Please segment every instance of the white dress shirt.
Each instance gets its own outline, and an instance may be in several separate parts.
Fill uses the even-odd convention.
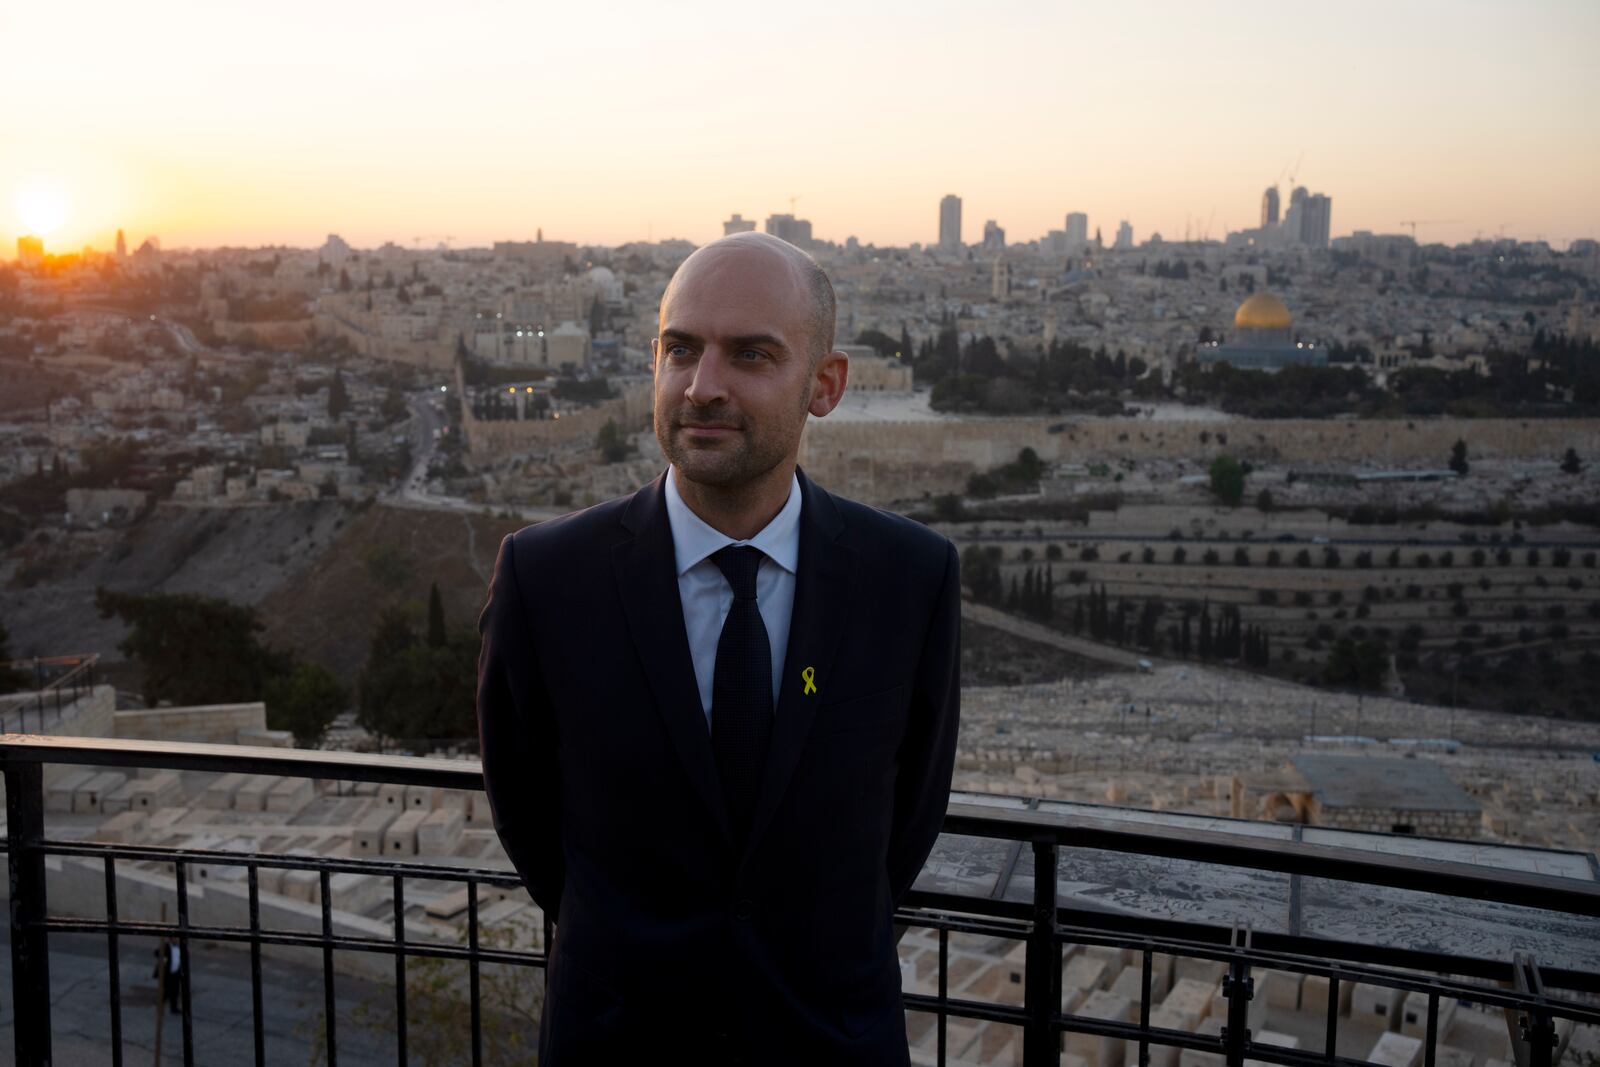
[[[802,500],[797,478],[792,477],[789,498],[781,510],[759,533],[745,541],[736,541],[713,528],[697,516],[682,499],[675,485],[675,472],[670,466],[665,481],[666,506],[673,539],[678,585],[687,635],[703,710],[710,728],[714,667],[721,631],[734,599],[731,585],[710,555],[728,545],[750,545],[764,552],[757,574],[757,604],[770,642],[774,708],[782,677],[795,594]]]

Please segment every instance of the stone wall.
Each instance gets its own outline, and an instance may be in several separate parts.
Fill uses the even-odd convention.
[[[1370,420],[1232,420],[1205,422],[1156,422],[1130,418],[957,418],[899,422],[810,421],[802,444],[801,461],[808,473],[830,489],[875,502],[962,491],[970,474],[1012,461],[1023,447],[1031,447],[1046,461],[1184,460],[1202,471],[1216,455],[1226,454],[1260,463],[1291,463],[1322,467],[1374,461],[1399,467],[1444,466],[1457,439],[1467,442],[1469,458],[1504,458],[1555,461],[1571,446],[1580,456],[1600,453],[1600,420],[1446,419]]]
[[[536,451],[580,441],[593,442],[606,422],[614,419],[625,434],[630,434],[651,415],[653,404],[653,391],[650,381],[630,381],[620,386],[618,396],[590,407],[561,412],[558,417],[524,420],[479,420],[472,415],[459,362],[455,372],[455,386],[462,401],[463,430],[471,457],[479,460],[523,452]]]
[[[115,712],[113,737],[128,739],[232,744],[239,743],[241,734],[262,733],[266,731],[265,705],[261,702],[124,711]]]
[[[1397,831],[1432,838],[1472,839],[1478,837],[1481,827],[1481,812],[1474,810],[1427,810],[1351,807],[1328,807],[1313,798],[1310,812],[1311,822],[1318,826],[1340,829],[1394,833],[1397,826],[1411,827],[1410,831]]]
[[[342,337],[362,355],[430,369],[444,369],[449,367],[455,356],[454,340],[447,342],[440,340],[404,340],[384,337],[366,330],[336,314],[320,311],[315,317],[315,325],[319,334]]]

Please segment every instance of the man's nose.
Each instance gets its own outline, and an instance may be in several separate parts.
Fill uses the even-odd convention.
[[[698,407],[727,399],[727,363],[719,348],[710,345],[696,361],[693,375],[685,392],[685,398]]]

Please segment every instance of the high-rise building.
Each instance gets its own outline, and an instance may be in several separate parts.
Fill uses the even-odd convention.
[[[1129,221],[1123,220],[1119,224],[1113,248],[1120,250],[1131,250],[1134,246],[1133,230]]]
[[[999,226],[996,220],[987,220],[984,227],[982,248],[987,252],[996,252],[1003,251],[1005,247],[1005,230]]]
[[[1280,200],[1278,188],[1274,186],[1266,189],[1262,197],[1260,226],[1264,228],[1275,225],[1279,222],[1280,210]]]
[[[119,260],[124,260],[127,256],[127,249],[125,237],[123,230],[119,228],[116,233],[115,246],[115,257]]]
[[[791,214],[773,214],[767,218],[764,231],[800,248],[808,248],[812,242],[812,223],[808,220],[798,219]]]
[[[961,249],[962,200],[952,193],[941,198],[939,214],[939,248],[948,251],[955,251]]]
[[[42,264],[44,256],[44,246],[42,238],[34,236],[22,236],[17,239],[17,260],[22,267],[36,267]]]
[[[724,236],[738,233],[755,231],[756,221],[743,219],[740,213],[734,213],[731,218],[723,223]]]
[[[1088,243],[1087,214],[1080,212],[1074,212],[1066,214],[1065,225],[1065,236],[1069,252],[1081,252]]]
[[[1321,193],[1309,195],[1303,202],[1301,208],[1299,239],[1301,243],[1313,248],[1327,248],[1329,244],[1331,225],[1331,198]]]

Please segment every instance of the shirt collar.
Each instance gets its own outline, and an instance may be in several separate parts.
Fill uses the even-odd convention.
[[[750,545],[759,549],[768,557],[791,574],[797,573],[799,531],[802,497],[797,477],[791,475],[791,488],[787,501],[774,518],[755,536],[745,541],[736,541],[705,523],[682,499],[676,487],[673,468],[669,467],[665,480],[666,507],[672,534],[677,572],[680,576],[715,552],[730,544]]]

